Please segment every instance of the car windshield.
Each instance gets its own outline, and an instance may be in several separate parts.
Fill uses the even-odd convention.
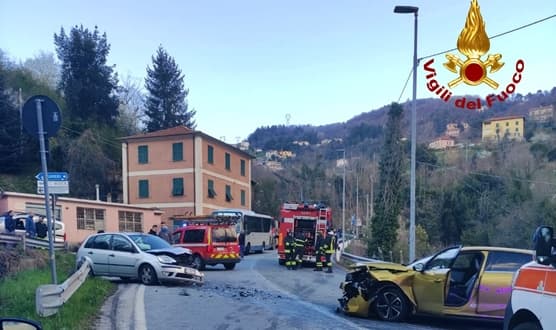
[[[212,228],[212,236],[213,242],[236,242],[237,240],[237,235],[235,229],[232,227],[215,227],[217,228]]]
[[[156,236],[148,234],[131,234],[129,236],[141,250],[146,251],[157,249],[171,248],[171,246],[168,242]]]

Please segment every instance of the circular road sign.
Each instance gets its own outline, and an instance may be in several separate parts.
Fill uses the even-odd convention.
[[[61,116],[59,107],[54,101],[47,96],[41,95],[35,95],[28,99],[25,103],[22,110],[22,123],[27,133],[34,137],[39,138],[39,134],[37,116],[37,100],[41,101],[42,115],[43,129],[46,138],[55,136],[61,125]]]

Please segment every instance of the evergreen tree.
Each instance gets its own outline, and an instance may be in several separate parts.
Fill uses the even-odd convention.
[[[390,108],[388,114],[388,119],[384,133],[384,145],[381,151],[381,156],[379,164],[379,182],[378,193],[374,201],[374,208],[375,212],[372,221],[370,242],[368,242],[368,254],[372,255],[378,252],[387,255],[392,249],[397,240],[398,218],[402,205],[402,169],[404,153],[404,149],[401,139],[401,122],[403,115],[403,108],[398,103],[393,103]]]
[[[5,77],[3,65],[0,62],[0,123],[2,123],[0,126],[0,172],[15,172],[20,166],[18,162],[20,147],[20,134],[21,136],[19,113],[11,101],[5,84],[4,77]]]
[[[96,26],[93,32],[81,26],[74,26],[67,36],[62,27],[59,35],[55,34],[54,39],[58,57],[61,62],[61,75],[58,87],[63,93],[66,103],[70,125],[81,132],[86,127],[97,124],[111,126],[115,125],[115,119],[119,116],[118,108],[119,102],[115,94],[117,87],[117,76],[113,71],[113,67],[106,64],[110,46],[107,41],[106,34],[100,34]]]
[[[152,57],[153,64],[151,68],[147,66],[147,77],[145,80],[145,85],[148,92],[145,108],[146,122],[146,128],[148,132],[164,129],[181,125],[191,128],[195,128],[195,123],[193,118],[196,112],[195,110],[188,110],[188,105],[186,99],[189,91],[184,86],[184,76],[173,58],[160,46],[157,51],[156,55]]]

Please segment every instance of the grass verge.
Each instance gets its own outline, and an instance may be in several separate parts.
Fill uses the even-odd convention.
[[[36,313],[35,298],[35,291],[39,285],[50,284],[51,280],[50,265],[39,269],[23,271],[0,281],[0,315],[4,317],[20,317],[39,321],[45,329],[69,330],[78,329],[93,329],[96,316],[105,299],[115,291],[115,284],[99,278],[88,278],[82,286],[78,289],[67,303],[59,309],[58,313],[52,316],[43,318]],[[60,284],[71,274],[75,266],[75,255],[70,253],[57,251],[56,256],[57,279]],[[47,252],[43,250],[45,259],[49,257]]]

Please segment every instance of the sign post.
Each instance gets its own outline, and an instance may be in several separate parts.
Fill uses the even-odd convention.
[[[53,229],[54,223],[52,220],[51,210],[49,206],[49,193],[48,174],[45,143],[45,136],[48,137],[54,136],[60,127],[61,122],[60,117],[60,111],[56,103],[46,96],[36,95],[27,100],[22,109],[22,118],[24,127],[30,135],[37,137],[39,138],[42,172],[44,175],[43,181],[44,193],[44,199],[47,221],[47,225],[49,234],[49,254],[51,269],[51,276],[53,284],[57,284],[57,279],[55,257],[53,245],[54,241]],[[43,103],[44,105],[44,113],[45,115],[43,119]]]

